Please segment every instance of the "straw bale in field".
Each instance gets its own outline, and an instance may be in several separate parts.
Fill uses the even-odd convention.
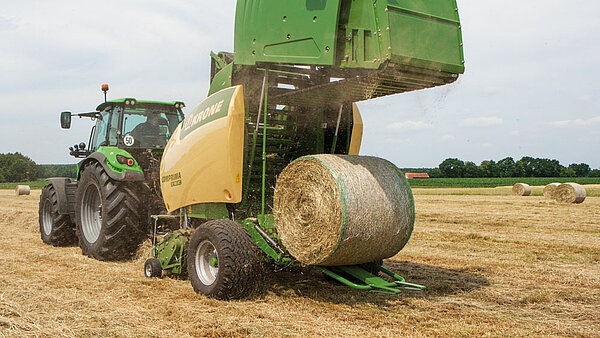
[[[370,262],[391,257],[398,253],[406,244],[411,234],[414,222],[414,204],[411,190],[404,176],[392,163],[379,158],[363,156],[329,155],[314,155],[302,157],[288,165],[278,177],[274,197],[274,208],[275,224],[282,241],[290,253],[302,263],[320,265],[348,265]]]
[[[548,199],[554,199],[554,197],[553,195],[556,189],[561,183],[550,183],[544,187],[543,192],[544,197]]]
[[[17,185],[15,189],[15,195],[19,196],[22,195],[30,195],[30,186],[26,185]]]
[[[515,195],[522,196],[529,196],[531,193],[531,188],[528,184],[522,183],[517,183],[513,186],[512,190]]]
[[[556,188],[553,196],[558,202],[565,203],[581,203],[585,200],[586,196],[586,191],[584,187],[576,183],[563,183]]]

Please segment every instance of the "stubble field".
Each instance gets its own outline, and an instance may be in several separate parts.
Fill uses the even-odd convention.
[[[455,193],[445,189],[414,189],[417,217],[413,235],[407,247],[398,255],[385,261],[385,266],[405,277],[408,281],[426,285],[428,289],[422,292],[408,292],[395,296],[357,291],[329,282],[311,268],[298,267],[275,272],[263,284],[263,294],[249,300],[227,302],[210,299],[195,294],[188,280],[169,278],[147,280],[142,274],[143,263],[149,252],[148,245],[141,249],[137,259],[129,262],[101,262],[82,256],[78,247],[58,248],[45,245],[40,241],[37,214],[39,190],[33,191],[31,196],[14,196],[12,191],[0,191],[0,336],[252,336],[478,336],[482,335],[499,336],[597,336],[600,328],[600,197],[589,197],[582,205],[563,205],[538,197],[516,197],[484,190],[473,196],[463,189]]]

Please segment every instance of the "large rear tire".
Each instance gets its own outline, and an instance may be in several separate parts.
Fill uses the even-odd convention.
[[[77,238],[75,232],[75,226],[68,214],[60,214],[59,212],[57,192],[52,184],[48,184],[42,189],[39,206],[39,222],[41,238],[44,243],[55,246],[69,246],[77,244]]]
[[[75,213],[76,217],[76,231],[82,253],[99,260],[124,260],[133,256],[146,236],[141,225],[142,204],[135,183],[116,181],[110,178],[99,163],[94,162],[83,169],[75,195],[76,203]]]
[[[192,235],[188,248],[187,259],[187,269],[192,286],[197,293],[201,293],[209,297],[225,300],[230,299],[238,299],[247,297],[256,289],[261,266],[258,258],[256,249],[247,231],[238,223],[227,220],[214,220],[201,224]]]

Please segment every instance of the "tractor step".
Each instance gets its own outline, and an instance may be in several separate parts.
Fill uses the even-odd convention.
[[[314,267],[328,276],[346,285],[356,289],[389,294],[398,294],[405,290],[419,291],[427,289],[421,285],[406,282],[404,278],[380,265],[374,263],[346,266],[333,266],[329,267],[319,266]],[[391,282],[387,281],[366,270],[379,271],[384,273],[395,280]],[[351,281],[356,279],[358,283]]]

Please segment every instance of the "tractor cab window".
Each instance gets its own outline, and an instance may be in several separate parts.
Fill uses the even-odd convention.
[[[113,113],[111,115],[109,128],[108,135],[108,145],[112,146],[116,146],[117,144],[119,125],[119,120],[121,109],[120,107],[117,107]]]
[[[96,123],[94,132],[91,144],[91,148],[93,151],[97,150],[100,146],[107,145],[107,130],[109,126],[110,121],[110,111],[106,110],[101,112],[99,117],[96,119]]]
[[[155,109],[126,109],[123,116],[123,140],[126,146],[150,148],[161,148],[165,146],[168,140],[176,128],[180,121],[179,114],[175,111],[171,111]]]

